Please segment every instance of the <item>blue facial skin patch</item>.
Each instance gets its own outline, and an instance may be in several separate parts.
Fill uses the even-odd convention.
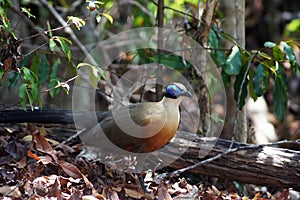
[[[180,96],[183,91],[178,88],[175,84],[172,84],[168,86],[166,90],[165,96],[171,98],[175,99],[179,96]]]
[[[176,85],[172,84],[173,85],[169,85],[166,90],[166,93],[173,96],[178,96],[181,92],[181,91]]]

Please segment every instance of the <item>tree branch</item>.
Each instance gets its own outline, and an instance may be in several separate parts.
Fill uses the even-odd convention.
[[[40,0],[41,3],[47,7],[47,8],[54,16],[58,21],[65,29],[65,30],[71,37],[73,41],[77,44],[80,49],[85,55],[91,63],[91,64],[96,65],[97,65],[97,63],[85,47],[77,37],[76,35],[66,22],[53,7],[49,5],[49,3],[45,0]]]
[[[259,185],[263,185],[281,188],[288,188],[290,187],[296,190],[300,190],[299,179],[300,181],[300,150],[300,140],[288,141],[282,141],[265,144],[244,144],[216,138],[197,137],[193,134],[184,132],[178,132],[175,140],[170,143],[168,148],[160,158],[166,162],[175,157],[179,149],[189,148],[179,159],[168,166],[177,170],[173,172],[162,174],[161,177],[173,176],[179,173],[187,171],[198,174],[247,183]],[[204,158],[199,153],[205,151],[205,149],[210,150]],[[299,151],[293,150],[278,147],[292,146]]]

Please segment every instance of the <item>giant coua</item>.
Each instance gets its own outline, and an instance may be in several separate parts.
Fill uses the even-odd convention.
[[[96,113],[99,126],[94,125],[96,122],[92,122],[91,117],[89,112],[79,112],[79,120],[83,120],[80,122],[87,131],[81,137],[86,145],[95,146],[100,148],[107,147],[110,149],[115,148],[116,146],[126,151],[138,153],[146,153],[155,151],[159,149],[169,142],[175,135],[179,125],[180,117],[179,106],[184,97],[192,97],[191,93],[187,90],[185,86],[179,83],[173,83],[167,87],[162,100],[158,102],[150,102],[138,103],[123,107],[107,112],[98,112]],[[55,123],[72,123],[72,111],[39,110],[31,112],[31,111],[19,111],[18,112],[8,111],[0,111],[0,123],[15,122]],[[95,129],[94,127],[99,127],[103,134],[99,133],[99,128]],[[108,140],[112,144],[107,144]],[[89,131],[93,129],[97,131]]]
[[[192,97],[191,93],[187,90],[185,86],[179,83],[174,83],[168,86],[161,101],[157,102],[150,102],[138,103],[127,106],[108,112],[101,116],[98,116],[100,128],[100,132],[102,132],[112,144],[108,144],[103,141],[103,135],[99,134],[99,130],[88,133],[82,137],[86,144],[98,147],[100,148],[104,146],[110,148],[115,145],[120,148],[127,151],[137,153],[146,153],[156,151],[168,143],[175,135],[179,125],[180,117],[179,106],[184,97]]]

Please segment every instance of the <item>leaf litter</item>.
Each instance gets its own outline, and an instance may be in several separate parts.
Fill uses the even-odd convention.
[[[70,141],[66,144],[62,144],[62,139],[59,132],[60,129],[66,129],[66,127],[41,127],[31,124],[23,125],[13,124],[9,125],[0,123],[0,198],[11,199],[97,199],[105,200],[108,199],[114,200],[133,199],[156,199],[160,200],[191,199],[215,200],[222,199],[262,200],[269,199],[278,199],[282,200],[289,199],[290,194],[288,189],[274,192],[272,195],[269,191],[259,190],[257,186],[236,183],[224,184],[221,180],[216,181],[207,177],[200,177],[195,181],[191,180],[188,175],[184,175],[179,178],[173,178],[169,180],[158,179],[156,173],[152,171],[147,171],[142,174],[148,191],[145,193],[138,180],[134,174],[117,172],[97,161],[92,161],[83,158],[79,159],[78,155],[83,152],[83,147],[79,141]],[[72,136],[74,130],[67,128]],[[242,187],[243,191],[239,188]]]

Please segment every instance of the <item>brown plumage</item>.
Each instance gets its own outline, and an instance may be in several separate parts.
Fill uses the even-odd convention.
[[[146,153],[155,151],[159,149],[169,142],[175,135],[179,125],[180,117],[179,106],[184,97],[191,97],[191,93],[180,83],[174,83],[169,85],[162,100],[158,102],[148,102],[129,105],[107,113],[99,119],[99,124],[108,139],[115,145],[124,150],[137,153]],[[92,133],[85,134],[83,141],[86,141],[86,145],[92,145],[100,148],[104,145],[107,147],[113,147],[113,145],[101,144],[103,137],[99,132],[95,131]]]

